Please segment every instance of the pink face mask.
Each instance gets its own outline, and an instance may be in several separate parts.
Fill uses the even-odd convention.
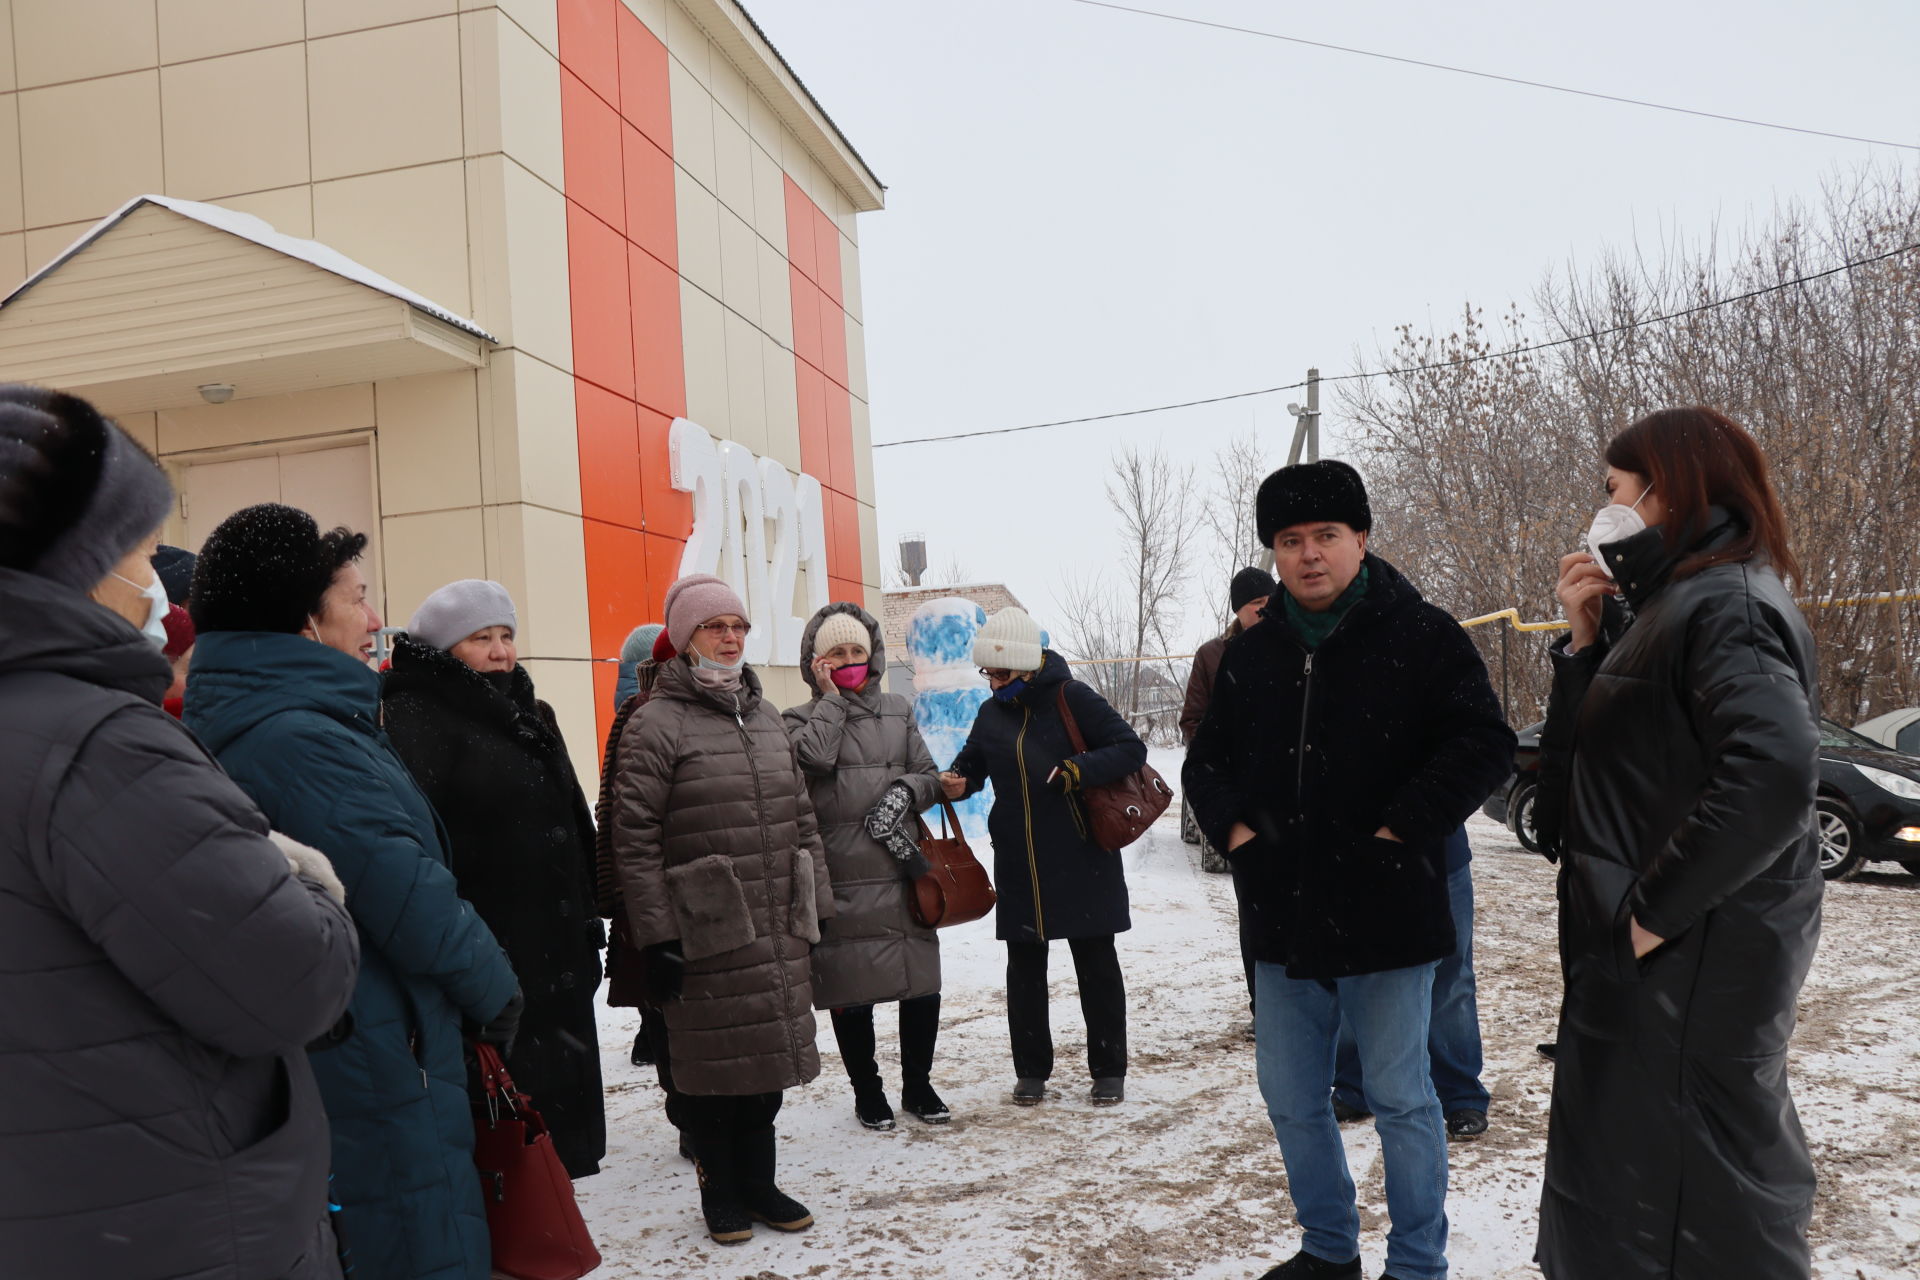
[[[845,665],[830,672],[830,678],[835,685],[846,690],[858,690],[868,681],[870,664],[862,663]]]

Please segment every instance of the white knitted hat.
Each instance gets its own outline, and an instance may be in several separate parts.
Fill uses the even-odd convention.
[[[1003,669],[1019,673],[1037,671],[1043,664],[1043,637],[1038,624],[1021,608],[1010,606],[990,616],[975,638],[972,657],[976,666],[991,670]]]
[[[842,612],[827,615],[821,622],[814,635],[812,656],[816,657],[830,652],[835,648],[844,644],[856,645],[870,652],[873,644],[872,637],[866,626],[851,614]]]

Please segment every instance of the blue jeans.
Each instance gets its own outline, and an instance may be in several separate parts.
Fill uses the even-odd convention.
[[[1259,1083],[1281,1150],[1306,1253],[1341,1263],[1358,1255],[1359,1220],[1355,1190],[1330,1100],[1336,1037],[1343,1018],[1352,1028],[1366,1073],[1365,1094],[1382,1147],[1389,1216],[1387,1270],[1402,1280],[1445,1280],[1447,1149],[1441,1109],[1429,1077],[1427,1043],[1435,963],[1334,980],[1332,993],[1318,982],[1288,979],[1283,965],[1256,963],[1256,1050]]]
[[[1481,1082],[1483,1057],[1472,956],[1474,904],[1471,862],[1448,874],[1448,888],[1458,944],[1455,954],[1439,962],[1434,981],[1428,1046],[1432,1081],[1444,1114],[1462,1110],[1487,1111],[1490,1095]],[[1343,1104],[1364,1110],[1361,1061],[1351,1030],[1343,1022],[1337,1051],[1333,1096]]]

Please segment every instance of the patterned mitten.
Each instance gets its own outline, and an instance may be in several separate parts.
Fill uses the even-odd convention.
[[[904,781],[896,780],[888,786],[865,820],[865,827],[871,838],[884,845],[899,865],[903,877],[910,879],[926,873],[930,867],[920,849],[916,835],[908,821],[913,809],[912,791]]]

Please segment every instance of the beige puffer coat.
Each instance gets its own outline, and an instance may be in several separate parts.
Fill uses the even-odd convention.
[[[777,712],[763,702],[758,676],[747,668],[737,696],[702,688],[684,659],[663,666],[652,698],[630,718],[619,740],[612,808],[613,848],[635,947],[677,941],[687,963],[682,992],[665,1006],[675,1084],[685,1094],[734,1096],[774,1092],[810,1081],[819,1074],[808,955],[819,936],[818,919],[833,914],[833,896],[808,790]]]
[[[826,615],[846,612],[869,631],[871,680],[864,690],[830,698],[816,692],[811,701],[784,714],[802,770],[809,778],[837,908],[813,954],[814,1001],[820,1009],[894,1001],[939,992],[941,980],[937,933],[915,922],[909,910],[910,885],[885,847],[866,834],[865,819],[890,783],[904,780],[912,791],[915,813],[936,803],[941,793],[937,770],[916,727],[911,704],[904,697],[880,690],[886,666],[884,647],[876,621],[855,603],[836,603],[813,616],[802,636],[802,654],[812,656],[815,636]]]

